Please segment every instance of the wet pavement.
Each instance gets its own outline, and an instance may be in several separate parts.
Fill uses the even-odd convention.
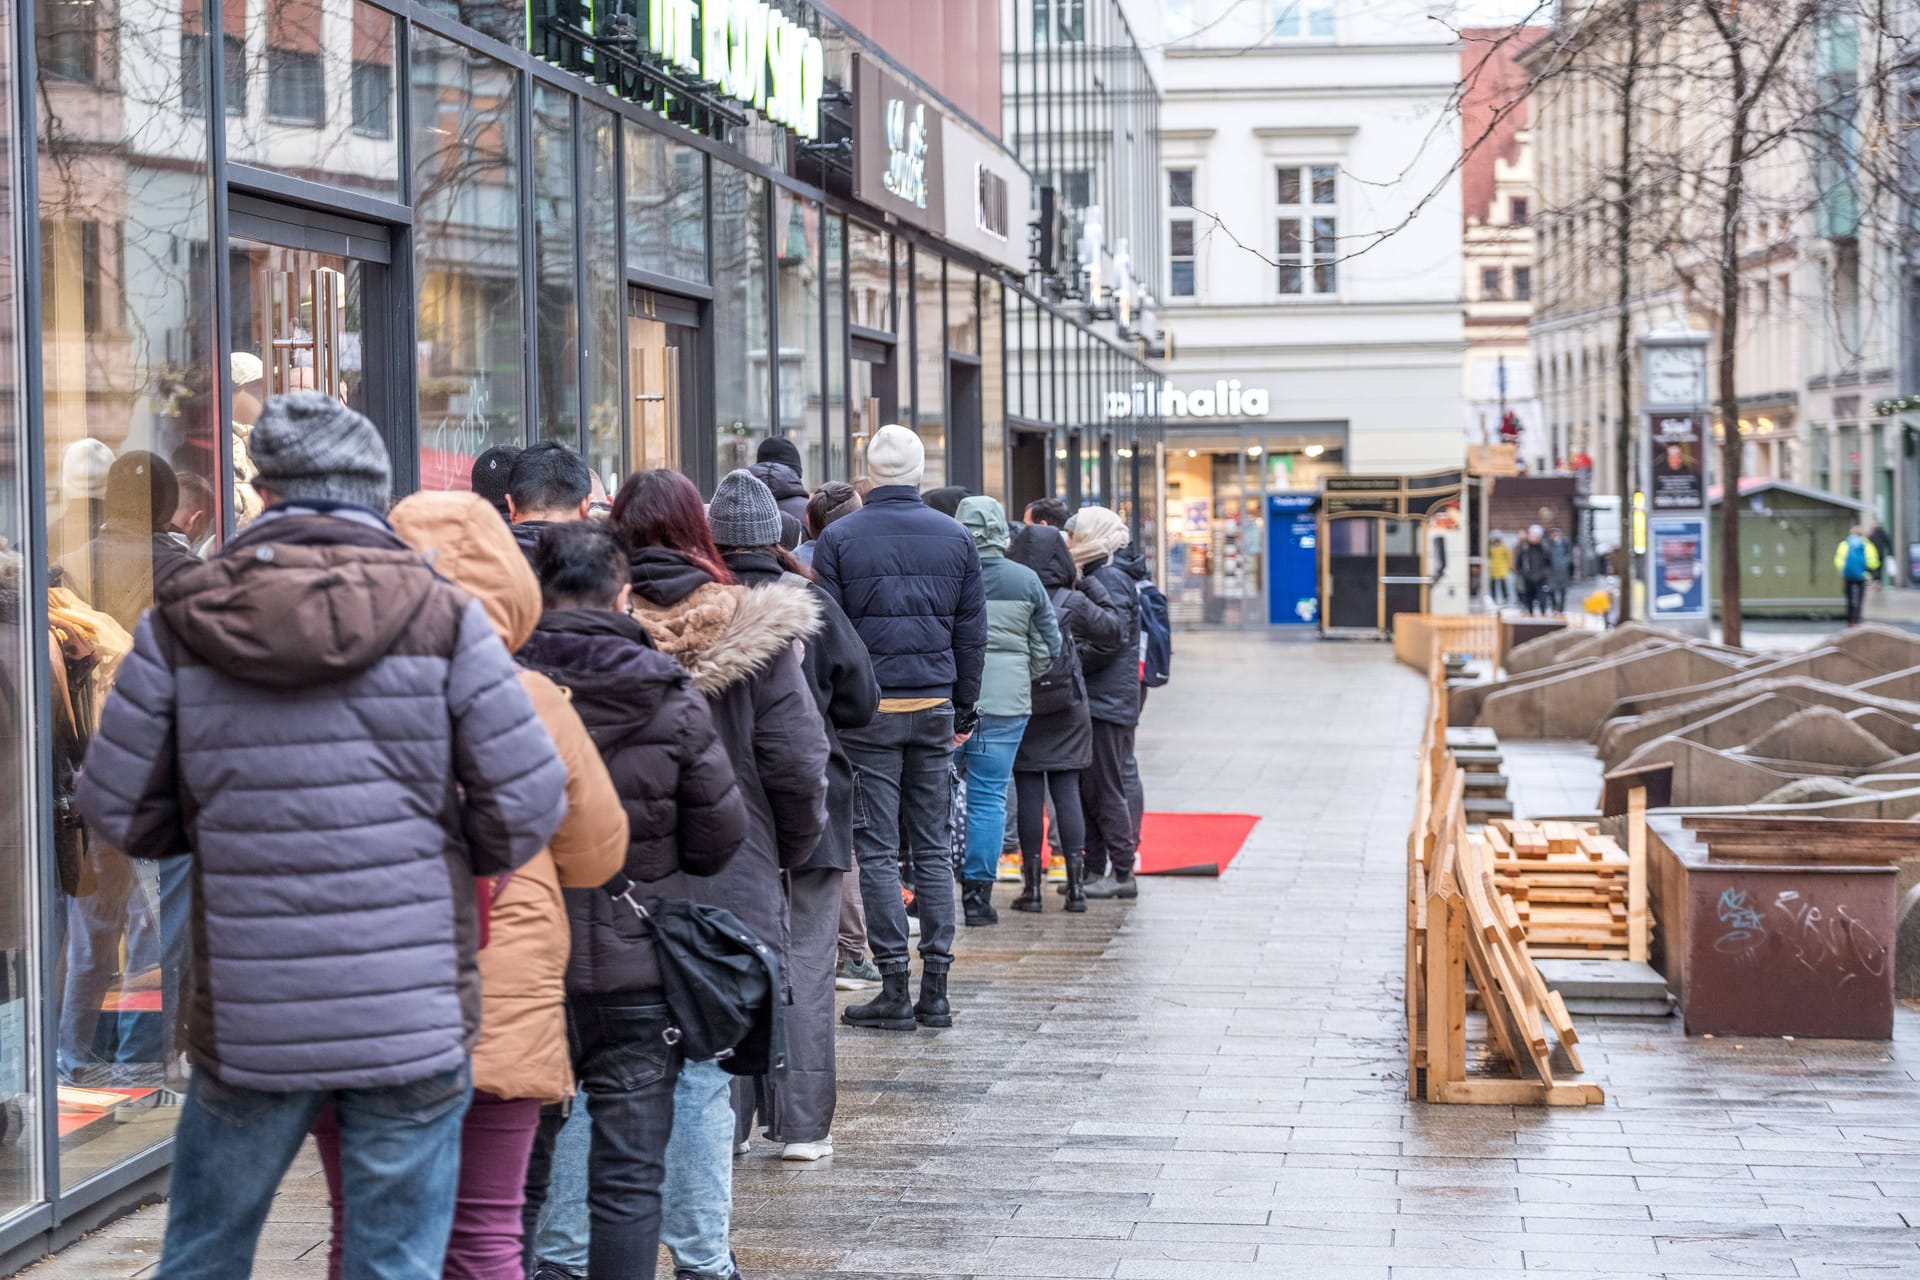
[[[744,1273],[758,1280],[822,1277],[1059,1277],[1377,1280],[1735,1276],[1920,1277],[1920,1013],[1901,1011],[1894,1043],[1685,1040],[1676,1020],[1579,1019],[1588,1079],[1606,1087],[1607,1105],[1573,1112],[1408,1103],[1401,1004],[1404,845],[1425,684],[1377,645],[1285,642],[1262,635],[1180,636],[1174,685],[1152,696],[1140,759],[1152,809],[1261,815],[1244,851],[1221,880],[1150,880],[1135,904],[1096,903],[1086,916],[1003,914],[999,928],[966,930],[952,978],[958,1025],[940,1033],[842,1032],[837,1158],[814,1166],[784,1165],[766,1142],[736,1164],[736,1240]],[[323,1278],[324,1195],[305,1164],[283,1191],[256,1276]],[[163,1208],[117,1223],[34,1271],[35,1280],[137,1275],[154,1261]]]

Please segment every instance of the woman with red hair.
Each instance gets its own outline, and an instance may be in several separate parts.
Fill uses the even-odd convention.
[[[695,689],[706,697],[719,737],[728,750],[748,813],[748,836],[733,859],[716,877],[688,877],[695,901],[728,909],[781,957],[788,951],[788,921],[781,873],[806,861],[823,833],[829,751],[825,729],[801,664],[802,645],[822,627],[821,605],[806,586],[777,581],[751,590],[736,583],[718,549],[700,493],[686,476],[665,469],[630,475],[613,500],[610,521],[627,546],[633,586],[632,613],[657,648],[680,662]],[[673,1130],[667,1154],[661,1238],[673,1254],[677,1273],[722,1280],[736,1276],[729,1247],[734,1132],[733,1078],[715,1062],[688,1063],[676,1086]],[[777,543],[779,510],[767,493],[766,511],[742,510],[728,541],[759,534],[754,522],[769,524],[772,535],[738,545]],[[743,1089],[741,1103],[751,1112],[752,1095]]]

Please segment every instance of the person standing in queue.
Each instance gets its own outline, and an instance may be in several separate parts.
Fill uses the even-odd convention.
[[[615,496],[610,522],[628,546],[634,616],[659,650],[678,661],[709,706],[741,788],[749,825],[740,852],[719,874],[691,881],[694,900],[729,910],[786,964],[791,952],[789,915],[782,873],[801,867],[814,852],[826,821],[828,738],[802,665],[802,651],[822,627],[822,605],[805,585],[777,582],[750,589],[737,583],[714,542],[702,497],[691,481],[676,471],[648,470],[631,475]],[[737,1274],[730,1253],[731,1169],[736,1127],[731,1074],[713,1060],[689,1064],[678,1083],[663,1199],[662,1238],[685,1280],[730,1280]]]
[[[924,471],[924,446],[912,431],[891,423],[875,433],[866,455],[873,485],[862,508],[824,530],[813,558],[819,583],[845,612],[868,649],[882,694],[878,713],[868,726],[841,734],[855,773],[857,815],[854,835],[870,941],[883,984],[877,998],[842,1013],[849,1025],[896,1030],[953,1024],[947,986],[955,927],[949,768],[952,753],[974,730],[987,641],[986,612],[979,557],[972,539],[960,525],[926,506],[917,490]],[[902,851],[911,865],[921,928],[919,946],[923,964],[920,998],[910,1002],[907,919],[900,891]]]
[[[1091,645],[1084,655],[1093,742],[1093,764],[1081,777],[1082,799],[1088,830],[1086,895],[1090,898],[1137,898],[1135,831],[1125,778],[1140,712],[1141,689],[1139,675],[1140,606],[1132,579],[1112,562],[1131,540],[1125,522],[1113,511],[1099,506],[1080,509],[1068,524],[1069,547],[1083,579],[1098,584],[1122,619],[1119,643],[1111,649]]]

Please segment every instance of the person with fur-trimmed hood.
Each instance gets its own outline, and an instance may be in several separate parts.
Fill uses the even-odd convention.
[[[657,648],[679,662],[709,705],[718,734],[727,747],[748,813],[748,838],[719,876],[689,878],[694,900],[731,910],[760,940],[785,957],[789,925],[780,873],[805,863],[824,831],[829,749],[825,730],[802,664],[803,645],[822,628],[821,605],[806,586],[776,581],[750,590],[736,582],[714,543],[701,496],[690,480],[675,471],[638,471],[623,484],[612,505],[611,523],[627,543],[633,587],[632,613]],[[715,1062],[689,1064],[676,1087],[674,1128],[668,1150],[661,1239],[672,1250],[677,1271],[724,1280],[734,1275],[728,1246],[734,1128],[730,1076]]]

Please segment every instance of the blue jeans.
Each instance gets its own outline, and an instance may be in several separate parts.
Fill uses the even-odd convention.
[[[674,1095],[674,1122],[666,1157],[667,1174],[661,1192],[663,1206],[660,1239],[671,1251],[676,1268],[716,1280],[725,1280],[732,1275],[730,1240],[733,1147],[735,1119],[731,1098],[733,1077],[713,1061],[688,1063],[682,1071]]]
[[[967,822],[962,879],[969,881],[994,881],[1006,827],[1008,791],[1015,757],[1027,723],[1027,716],[982,715],[975,731],[961,749],[965,769]]]
[[[224,1085],[205,1070],[193,1073],[176,1133],[165,1244],[156,1275],[163,1280],[248,1280],[261,1230],[281,1181],[324,1103],[334,1103],[340,1130],[345,1219],[342,1280],[439,1280],[452,1221],[459,1171],[462,1123],[470,1095],[469,1071],[464,1067],[408,1084],[384,1088],[276,1093]]]

